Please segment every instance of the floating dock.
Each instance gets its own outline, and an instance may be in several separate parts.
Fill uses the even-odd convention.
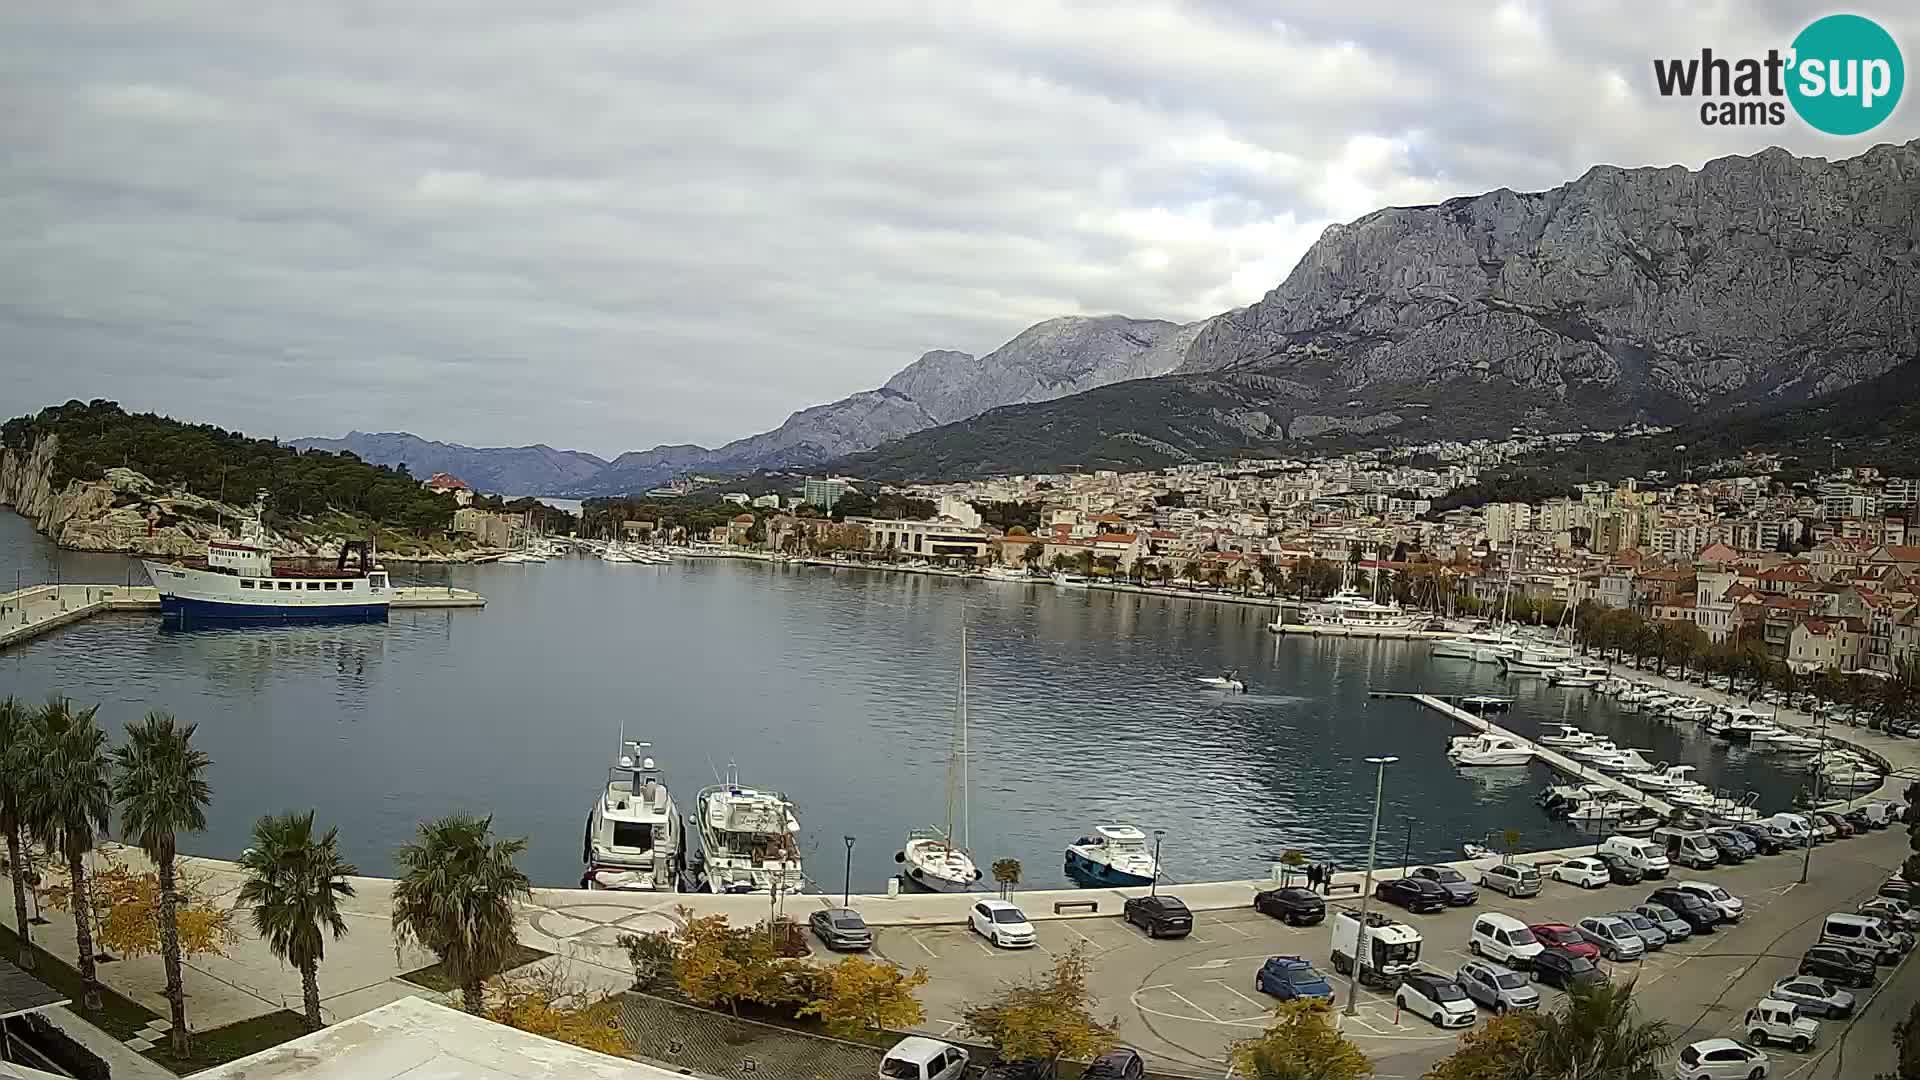
[[[1267,626],[1270,632],[1283,635],[1299,635],[1315,637],[1343,637],[1394,640],[1429,640],[1457,636],[1452,632],[1394,628],[1353,627],[1317,624],[1274,623]]]
[[[57,585],[40,585],[0,595],[0,650],[25,642],[50,631],[102,613],[118,611],[157,612],[160,608],[159,593],[154,587],[64,583]],[[475,592],[458,588],[423,586],[396,587],[390,605],[393,609],[443,608],[474,608],[486,606],[486,598]]]
[[[1558,771],[1583,783],[1599,784],[1617,792],[1663,815],[1670,816],[1676,811],[1673,805],[1595,768],[1512,732],[1492,722],[1429,694],[1382,691],[1370,691],[1369,696],[1376,698],[1401,698],[1413,700],[1477,732],[1513,739],[1529,748],[1540,759]]]

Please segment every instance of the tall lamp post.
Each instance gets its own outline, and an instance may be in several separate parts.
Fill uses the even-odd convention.
[[[855,837],[851,835],[843,835],[846,851],[846,862],[845,877],[843,883],[843,907],[850,906],[851,854],[855,844]]]
[[[1373,878],[1383,794],[1385,767],[1400,760],[1395,756],[1367,757],[1365,762],[1376,765],[1376,790],[1365,875],[1356,937],[1354,973],[1350,986],[1349,1000],[1345,1010],[1347,1016],[1357,1016],[1357,997],[1368,944],[1367,919],[1373,887]]]
[[[1154,836],[1154,861],[1152,881],[1150,885],[1150,896],[1157,896],[1157,884],[1160,873],[1160,856],[1162,840],[1165,834],[1165,829],[1157,828],[1153,830]]]
[[[1814,844],[1816,821],[1810,810],[1819,805],[1822,785],[1824,781],[1824,760],[1827,744],[1825,735],[1828,716],[1827,709],[1822,708],[1819,719],[1818,736],[1821,746],[1815,760],[1814,774],[1811,780],[1811,798],[1812,804],[1806,817],[1809,828],[1805,840],[1802,870],[1798,884],[1807,884],[1809,880],[1811,854]]]
[[[1411,843],[1416,817],[1409,815],[1401,815],[1402,820],[1406,827],[1406,839],[1403,854],[1402,869],[1403,877],[1410,868]]]

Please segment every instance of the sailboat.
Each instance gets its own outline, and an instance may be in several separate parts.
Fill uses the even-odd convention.
[[[960,684],[956,727],[948,766],[946,827],[942,830],[912,830],[902,851],[896,855],[896,860],[904,865],[903,877],[912,884],[934,892],[968,892],[982,876],[966,848],[970,840],[970,783],[968,777],[966,632],[963,625],[960,637]],[[954,817],[957,794],[960,807],[962,832],[960,845],[954,844]]]

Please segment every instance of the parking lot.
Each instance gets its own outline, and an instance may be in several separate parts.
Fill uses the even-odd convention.
[[[1003,980],[1047,968],[1057,953],[1081,944],[1093,955],[1102,1011],[1117,1016],[1122,1039],[1162,1065],[1202,1075],[1220,1075],[1228,1046],[1263,1029],[1272,1002],[1254,989],[1254,974],[1267,956],[1302,955],[1329,976],[1344,1010],[1350,985],[1329,966],[1330,924],[1291,928],[1250,909],[1196,913],[1194,932],[1184,940],[1153,940],[1113,918],[1039,921],[1034,950],[997,950],[963,927],[883,928],[877,932],[876,951],[901,965],[928,967],[934,978],[922,991],[931,1035],[956,1033],[965,1003],[987,997]],[[1810,885],[1799,886],[1800,857],[1791,853],[1709,872],[1677,871],[1667,880],[1713,880],[1746,901],[1743,923],[1669,947],[1638,962],[1602,965],[1612,978],[1634,978],[1645,1010],[1674,1022],[1684,1041],[1738,1033],[1745,1012],[1775,980],[1793,973],[1801,952],[1816,939],[1820,918],[1830,911],[1851,910],[1893,872],[1907,852],[1905,831],[1897,827],[1816,848]],[[1419,916],[1385,908],[1423,934],[1422,966],[1451,974],[1467,958],[1466,935],[1476,913],[1503,911],[1529,923],[1563,922],[1633,906],[1661,882],[1587,890],[1549,881],[1539,897],[1516,901],[1485,890],[1476,906]],[[1391,993],[1362,989],[1356,1016],[1344,1019],[1346,1033],[1375,1059],[1381,1078],[1416,1077],[1452,1049],[1461,1031],[1443,1032],[1424,1019],[1397,1013]],[[1844,1024],[1824,1023],[1819,1044],[1806,1056],[1773,1047],[1775,1077],[1821,1077],[1820,1060],[1837,1041]],[[1561,992],[1542,986],[1543,1008],[1555,1007]],[[1357,906],[1357,899],[1342,898],[1334,906]]]

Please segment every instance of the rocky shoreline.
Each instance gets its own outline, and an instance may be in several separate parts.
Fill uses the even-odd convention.
[[[53,479],[53,464],[58,451],[58,439],[49,435],[36,441],[28,451],[0,450],[0,507],[15,510],[62,550],[160,557],[198,556],[205,553],[207,540],[236,539],[237,529],[228,527],[246,515],[243,507],[165,488],[131,468],[109,468],[99,481],[74,480],[57,489]],[[336,536],[297,537],[275,534],[270,542],[275,557],[335,560],[345,538]],[[436,563],[470,563],[499,556],[500,550],[472,548],[448,552],[380,552],[383,562]]]

